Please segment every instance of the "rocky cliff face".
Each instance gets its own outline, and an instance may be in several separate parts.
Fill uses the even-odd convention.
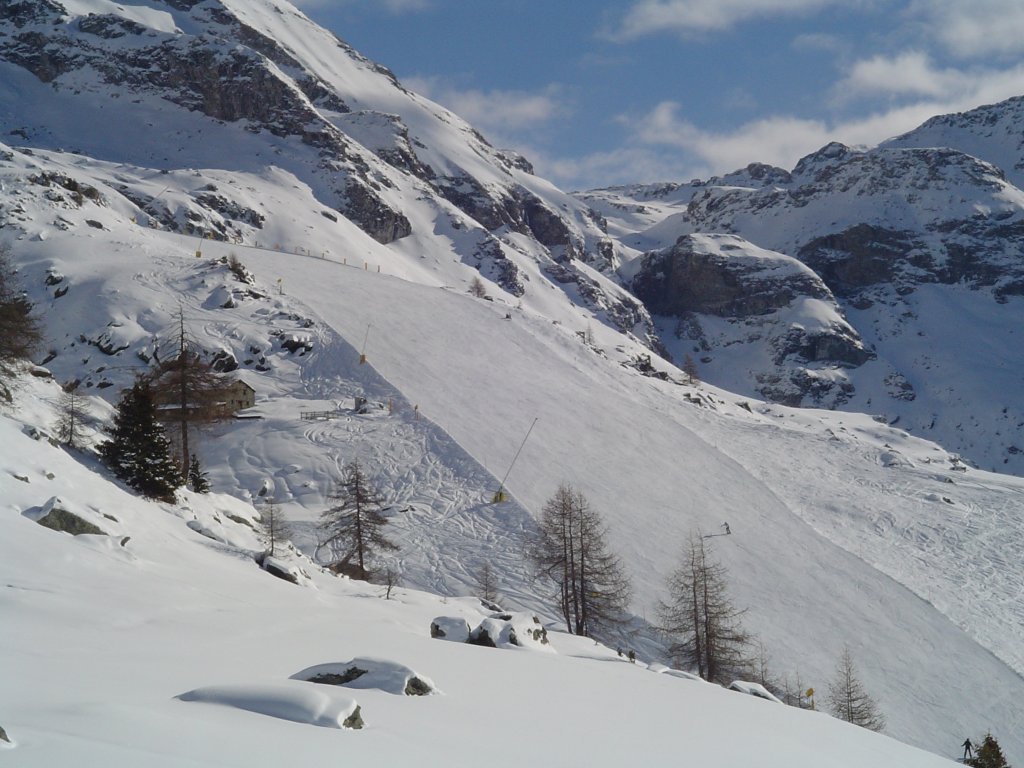
[[[681,359],[699,359],[703,369],[718,369],[740,349],[760,348],[768,352],[760,369],[748,371],[745,389],[752,389],[767,399],[794,405],[836,406],[846,401],[852,389],[844,370],[862,365],[873,357],[854,329],[847,323],[831,292],[816,274],[794,258],[762,249],[731,235],[690,235],[681,237],[673,247],[645,254],[631,284],[634,292],[659,321],[670,350]]]

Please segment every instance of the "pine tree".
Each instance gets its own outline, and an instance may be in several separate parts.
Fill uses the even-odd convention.
[[[552,578],[558,586],[559,606],[569,632],[583,636],[591,636],[624,620],[630,592],[629,582],[618,558],[609,551],[603,522],[583,494],[564,483],[542,509],[538,533],[532,544],[530,554],[541,575]]]
[[[173,502],[175,489],[181,484],[181,471],[170,456],[170,445],[163,427],[156,419],[156,410],[151,392],[147,383],[140,378],[122,397],[118,404],[110,440],[100,445],[99,452],[104,461],[114,472],[117,477],[147,497]]]
[[[198,458],[196,454],[192,454],[188,472],[188,486],[193,492],[204,494],[210,492],[210,485],[207,474],[202,469]]]
[[[978,747],[973,757],[965,760],[965,764],[974,768],[1010,768],[1003,754],[1000,746],[991,733],[987,733],[982,742],[980,747]]]
[[[344,467],[342,480],[331,497],[340,503],[321,513],[320,529],[322,535],[318,550],[325,547],[331,552],[332,565],[340,569],[349,569],[357,579],[368,580],[371,574],[368,566],[376,552],[397,550],[397,546],[385,536],[383,529],[389,520],[383,514],[385,502],[380,493],[373,488],[358,460],[353,460]]]
[[[680,566],[668,577],[668,598],[661,603],[659,610],[662,631],[670,638],[669,652],[676,658],[695,669],[702,679],[727,684],[731,678],[750,672],[751,664],[746,652],[750,639],[740,622],[744,612],[735,608],[728,596],[727,582],[728,574],[724,566],[713,559],[709,542],[697,532],[691,532]]]
[[[486,288],[479,276],[474,275],[472,279],[468,290],[470,294],[478,298],[485,298],[487,295]]]
[[[849,648],[845,646],[838,663],[835,675],[828,688],[828,702],[831,713],[837,718],[874,731],[882,731],[885,726],[885,720],[876,703],[867,693],[857,675]]]

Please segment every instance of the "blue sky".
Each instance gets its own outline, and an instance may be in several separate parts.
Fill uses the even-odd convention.
[[[682,181],[729,171],[756,160],[791,168],[797,159],[831,140],[870,145],[914,127],[931,115],[966,109],[1024,93],[1024,0],[529,0],[299,0],[301,9],[366,55],[393,70],[407,86],[447,106],[474,124],[496,145],[522,151],[539,172],[569,190],[637,181]]]

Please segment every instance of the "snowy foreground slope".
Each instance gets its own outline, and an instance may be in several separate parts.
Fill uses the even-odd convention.
[[[734,535],[713,540],[731,571],[736,602],[751,609],[746,624],[761,637],[779,675],[794,675],[823,691],[843,644],[851,646],[869,690],[880,700],[893,736],[947,755],[964,736],[992,728],[1012,758],[1022,752],[1017,701],[1023,696],[1019,557],[1023,481],[959,469],[944,450],[861,416],[771,407],[704,387],[696,389],[647,377],[606,358],[624,338],[596,326],[589,346],[572,328],[531,311],[324,260],[207,243],[199,260],[189,239],[119,224],[114,232],[80,228],[14,243],[25,279],[44,313],[56,356],[47,364],[61,381],[82,372],[109,396],[142,365],[135,353],[153,349],[153,337],[167,333],[179,304],[203,348],[230,352],[258,393],[256,420],[224,424],[199,449],[217,488],[244,498],[272,495],[295,521],[313,521],[325,505],[342,463],[357,455],[366,460],[396,502],[392,521],[402,548],[396,561],[406,584],[449,595],[470,595],[482,562],[492,562],[511,605],[552,614],[542,586],[532,583],[523,553],[533,516],[562,480],[582,489],[610,523],[610,538],[635,581],[634,613],[650,619],[685,536],[693,528],[716,532],[728,520]],[[516,501],[486,504],[534,417],[538,425],[507,483]],[[236,251],[256,276],[255,285],[243,285],[210,258]],[[356,394],[393,406],[365,416],[351,409]],[[662,659],[648,631],[631,638],[645,658]],[[337,410],[338,419],[302,421],[303,410]],[[22,505],[41,506],[51,494],[33,489]],[[317,630],[298,620],[295,629],[279,629],[300,639]],[[334,656],[295,659],[295,671]],[[291,338],[308,345],[291,354],[281,345]],[[336,660],[377,652],[359,647]],[[309,545],[313,534],[300,527],[299,541]],[[41,291],[53,272],[63,280]],[[263,621],[276,626],[275,609]]]
[[[147,503],[125,493],[56,447],[27,435],[25,429],[53,418],[42,403],[55,396],[55,386],[29,382],[19,395],[17,417],[0,416],[0,465],[5,493],[0,508],[0,664],[0,722],[12,743],[0,742],[0,761],[25,768],[62,765],[259,767],[292,763],[368,765],[520,766],[525,761],[557,765],[676,764],[683,753],[693,764],[921,768],[950,764],[943,759],[818,713],[789,708],[620,659],[611,650],[553,632],[549,647],[490,649],[429,638],[429,624],[437,616],[463,617],[474,623],[486,615],[474,598],[446,599],[401,588],[386,601],[380,588],[328,576],[306,563],[302,587],[262,573],[250,559],[256,544],[244,523],[247,505],[224,496],[186,497],[176,506]],[[41,498],[57,495],[69,509],[101,523],[111,535],[70,536],[33,523]],[[288,679],[310,665],[351,661],[381,669],[359,688],[335,687]],[[407,668],[434,686],[434,694],[415,697],[397,695],[392,682]],[[358,705],[365,726],[359,731],[338,725]],[[221,540],[201,536],[196,527],[205,527]]]

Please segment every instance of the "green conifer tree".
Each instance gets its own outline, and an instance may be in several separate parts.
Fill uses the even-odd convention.
[[[207,474],[202,469],[196,454],[192,454],[188,472],[188,485],[192,491],[199,493],[210,493],[210,485]]]
[[[980,747],[978,747],[973,757],[965,760],[964,763],[975,768],[1010,768],[1001,750],[1001,747],[990,732],[984,738]]]
[[[126,391],[118,404],[110,440],[99,446],[100,455],[117,477],[145,496],[163,501],[174,502],[174,490],[181,484],[181,471],[170,456],[170,444],[163,427],[156,419],[156,410],[149,386],[143,380],[137,380],[131,390]]]

